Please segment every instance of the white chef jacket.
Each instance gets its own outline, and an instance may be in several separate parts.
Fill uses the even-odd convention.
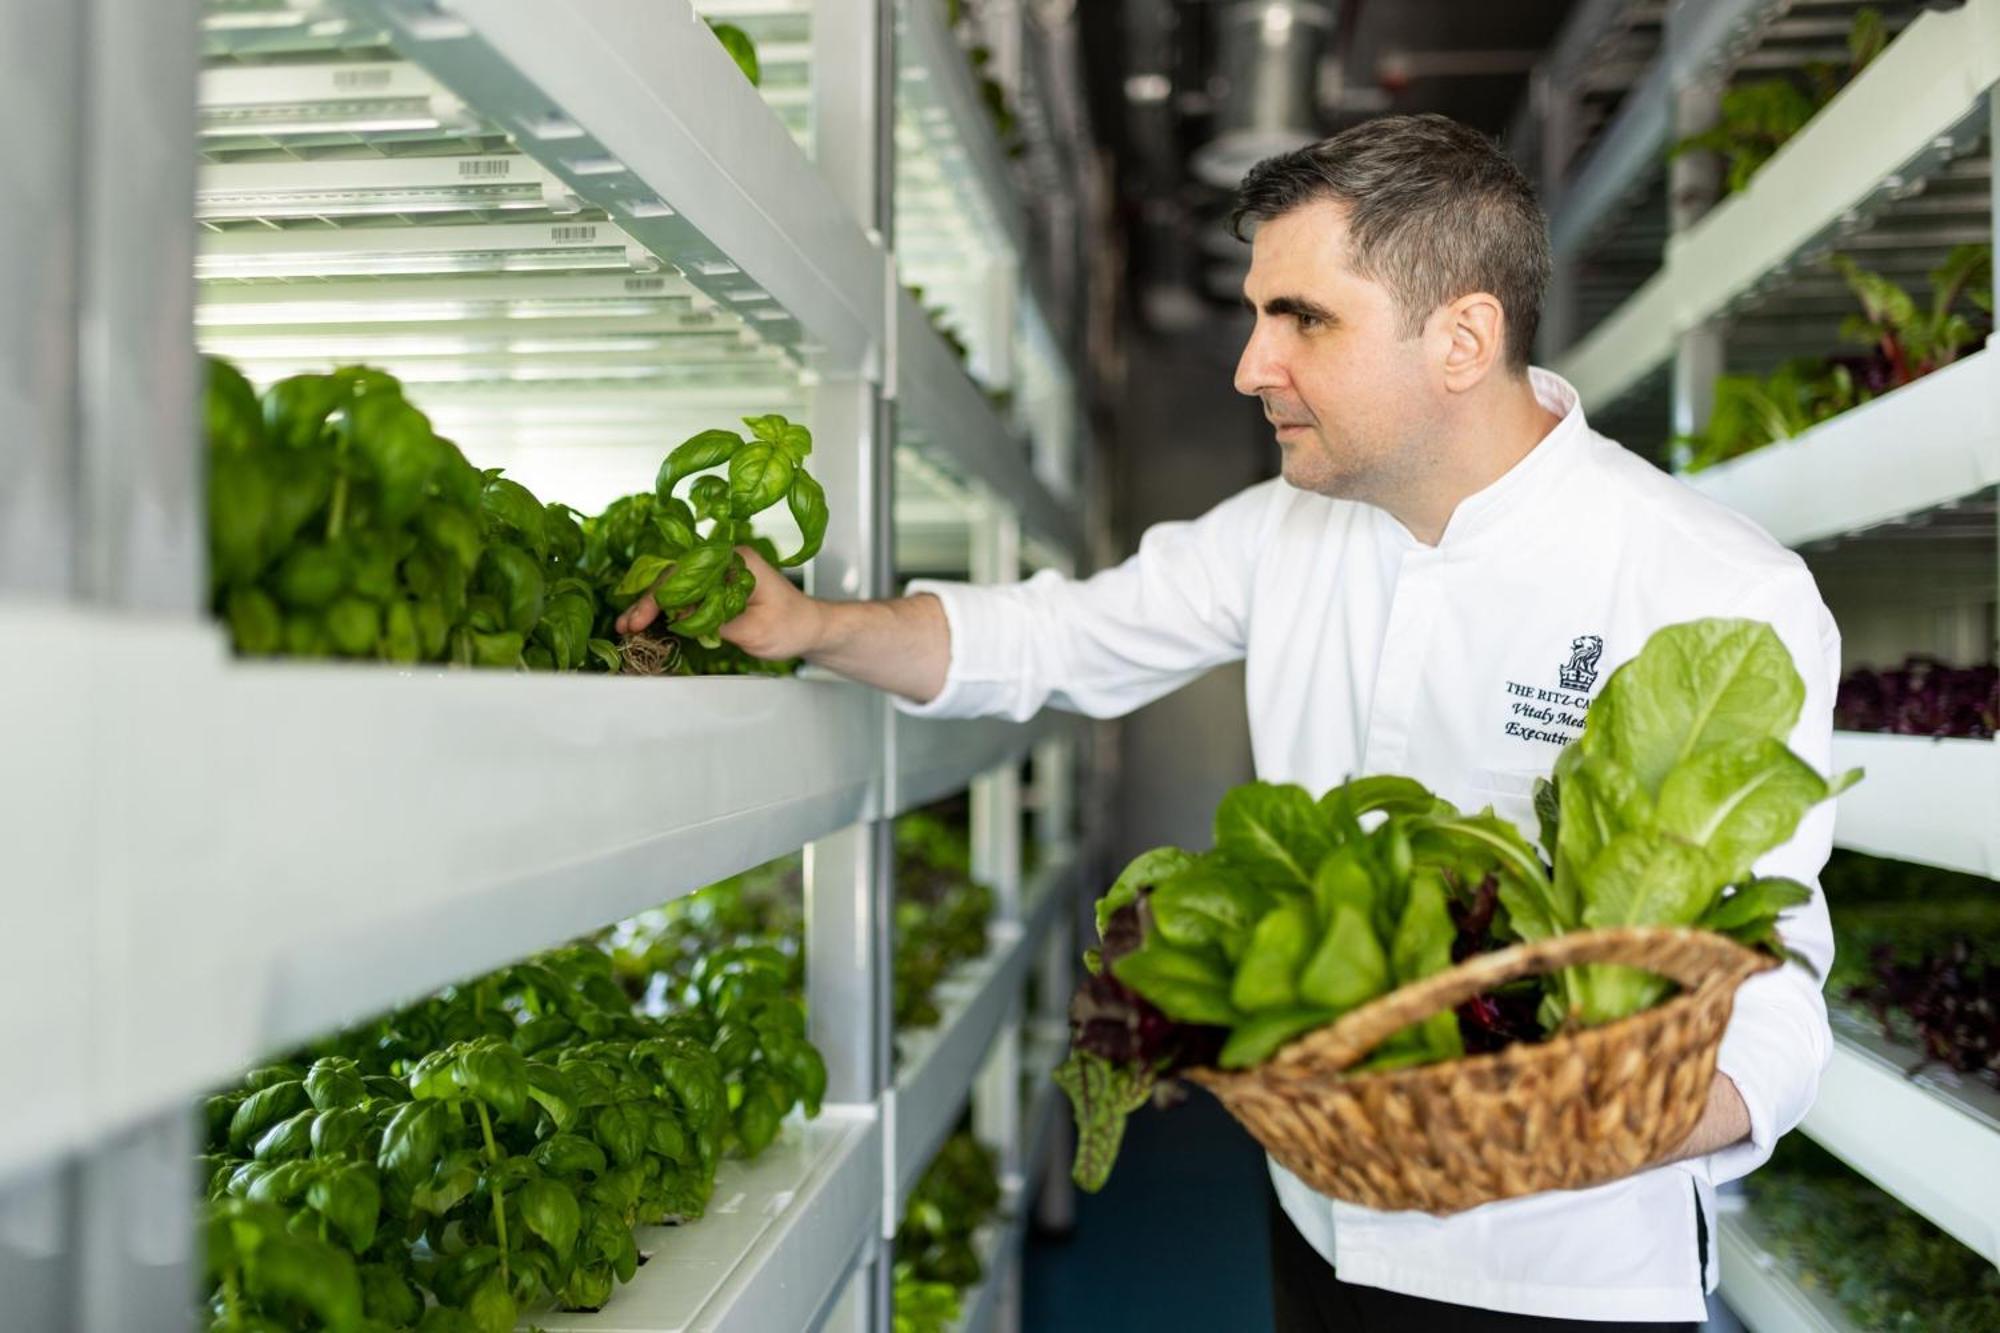
[[[1533,390],[1560,422],[1515,468],[1459,505],[1436,547],[1425,547],[1385,511],[1266,481],[1191,521],[1157,524],[1125,563],[1078,582],[1047,571],[1017,585],[985,587],[923,581],[910,585],[940,598],[952,638],[947,684],[929,705],[900,705],[917,716],[1032,715],[1046,704],[1103,717],[1125,714],[1227,661],[1246,658],[1248,715],[1257,775],[1320,792],[1358,774],[1409,774],[1463,809],[1491,806],[1535,840],[1531,795],[1610,673],[1663,625],[1716,615],[1769,621],[1792,654],[1807,691],[1791,747],[1823,773],[1829,768],[1839,634],[1804,563],[1755,525],[1590,430],[1567,382],[1534,369]],[[1587,1320],[1700,1321],[1716,1278],[1713,1187],[1755,1169],[1809,1109],[1831,1046],[1819,980],[1794,964],[1751,979],[1740,991],[1718,1060],[1749,1108],[1750,1140],[1705,1158],[1654,1169],[1605,1186],[1499,1202],[1448,1217],[1374,1211],[1325,1198],[1273,1162],[1270,1169],[1283,1206],[1304,1237],[1350,1282],[1483,1309]],[[1756,869],[1815,885],[1830,849],[1834,811],[1826,803]],[[1834,952],[1824,899],[1818,894],[1782,920],[1783,938],[1824,975]],[[1708,1269],[1697,1263],[1697,1206],[1709,1225]]]

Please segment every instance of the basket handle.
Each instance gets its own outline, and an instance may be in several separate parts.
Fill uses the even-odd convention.
[[[1443,972],[1399,988],[1284,1046],[1271,1063],[1292,1070],[1306,1067],[1337,1072],[1358,1063],[1384,1041],[1409,1026],[1516,979],[1590,963],[1621,964],[1668,978],[1691,992],[1714,986],[1734,987],[1749,976],[1778,963],[1710,930],[1666,927],[1620,927],[1569,933],[1471,958]]]

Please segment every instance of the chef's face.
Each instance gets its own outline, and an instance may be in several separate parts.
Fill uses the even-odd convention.
[[[1420,474],[1439,423],[1438,379],[1428,371],[1424,336],[1405,337],[1401,313],[1386,286],[1354,273],[1348,262],[1348,238],[1343,206],[1326,200],[1297,208],[1259,225],[1243,294],[1256,319],[1233,380],[1237,391],[1260,398],[1281,448],[1283,477],[1295,486],[1329,496],[1375,502],[1407,491]]]

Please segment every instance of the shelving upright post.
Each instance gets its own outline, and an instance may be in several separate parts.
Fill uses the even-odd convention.
[[[890,1107],[886,1127],[893,1132],[893,833],[878,790],[869,818],[807,847],[807,993],[810,1035],[828,1063],[828,1100]],[[826,543],[810,568],[810,592],[827,597],[882,597],[893,591],[894,349],[879,344],[857,372],[824,379],[812,392],[816,447],[831,515]],[[814,15],[813,121],[818,167],[840,200],[886,252],[893,247],[894,20],[892,8],[875,0],[820,0]],[[892,1319],[893,1223],[884,1236],[868,1238],[859,1268],[825,1324],[834,1333],[887,1329]],[[885,264],[884,310],[893,314],[894,268]],[[889,747],[894,722],[884,719],[882,744]]]

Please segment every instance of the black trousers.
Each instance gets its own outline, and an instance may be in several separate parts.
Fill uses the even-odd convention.
[[[1268,1190],[1273,1294],[1276,1333],[1693,1333],[1696,1325],[1679,1323],[1597,1322],[1506,1313],[1444,1303],[1342,1282],[1328,1263],[1304,1240],[1272,1192]]]

